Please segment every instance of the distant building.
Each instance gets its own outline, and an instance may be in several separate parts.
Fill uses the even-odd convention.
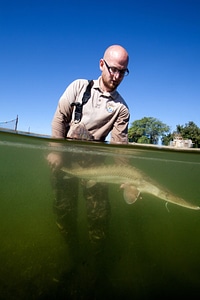
[[[181,135],[178,135],[178,134],[174,137],[173,141],[170,142],[170,146],[172,147],[181,148],[192,148],[193,146],[192,140],[190,139],[188,139],[184,140]]]

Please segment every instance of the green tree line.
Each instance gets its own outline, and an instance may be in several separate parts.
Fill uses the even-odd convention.
[[[146,144],[158,144],[159,141],[163,145],[168,146],[175,136],[179,135],[184,139],[188,139],[192,140],[193,147],[198,148],[200,147],[200,129],[194,122],[190,121],[184,125],[176,125],[176,130],[170,133],[170,127],[159,120],[155,118],[151,117],[145,117],[141,119],[133,121],[128,131],[129,142],[141,143]]]

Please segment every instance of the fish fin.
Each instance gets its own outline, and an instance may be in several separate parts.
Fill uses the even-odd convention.
[[[133,204],[138,198],[140,194],[140,192],[135,186],[128,184],[123,184],[119,187],[124,189],[123,193],[124,199],[127,204]]]
[[[84,169],[80,164],[76,162],[72,162],[71,165],[71,169]]]
[[[65,180],[67,180],[73,177],[71,176],[66,175],[62,178]]]
[[[86,188],[90,188],[94,186],[96,183],[96,181],[92,180],[88,180],[86,183]]]
[[[71,170],[65,167],[62,167],[61,170],[65,175],[63,175],[67,177],[66,178],[68,177],[69,178],[73,177],[73,175],[71,175],[70,171]]]
[[[166,201],[165,206],[168,212],[170,212],[168,206],[168,201],[167,203]]]

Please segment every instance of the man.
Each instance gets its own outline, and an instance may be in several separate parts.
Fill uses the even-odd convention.
[[[69,85],[61,97],[58,104],[52,123],[52,137],[64,139],[69,138],[83,140],[105,141],[108,134],[111,133],[111,143],[128,143],[128,124],[130,116],[128,107],[125,101],[117,91],[117,88],[125,77],[129,73],[128,66],[129,57],[127,52],[121,45],[112,45],[106,49],[104,55],[99,64],[101,72],[101,76],[97,80],[93,80],[88,86],[88,80],[82,79],[76,80]],[[73,179],[64,179],[64,175],[61,170],[62,165],[70,165],[73,160],[78,163],[83,167],[93,164],[102,163],[102,157],[92,162],[92,157],[84,157],[79,154],[71,153],[66,153],[59,155],[56,153],[52,153],[47,157],[54,171],[54,184],[56,195],[55,203],[54,207],[58,217],[57,223],[69,244],[71,243],[73,249],[77,249],[76,222],[77,215],[78,181]],[[83,193],[86,200],[86,204],[89,230],[89,238],[95,249],[98,251],[107,235],[110,212],[108,197],[108,189],[106,185],[101,184],[97,184],[89,188],[86,187],[86,182],[82,181]],[[84,93],[89,85],[89,98],[85,104],[81,106]],[[77,114],[77,107],[81,108]]]
[[[76,128],[79,127],[78,134],[81,128],[88,132],[89,139],[104,141],[109,132],[111,132],[111,143],[128,143],[127,133],[128,135],[129,110],[127,105],[116,89],[122,81],[125,75],[129,73],[127,66],[128,66],[129,57],[127,51],[122,47],[118,45],[113,45],[106,50],[102,59],[100,59],[100,69],[102,73],[98,80],[94,80],[94,83],[91,89],[91,96],[88,102],[83,107],[83,114],[79,126],[74,126],[74,118],[75,108],[73,104],[80,103],[82,102],[82,98],[88,84],[88,80],[77,80],[71,83],[59,100],[59,103],[52,122],[52,136],[56,138],[78,138]]]

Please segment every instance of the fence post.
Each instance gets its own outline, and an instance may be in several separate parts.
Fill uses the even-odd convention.
[[[15,131],[17,131],[18,119],[18,114],[17,116],[15,126]]]

